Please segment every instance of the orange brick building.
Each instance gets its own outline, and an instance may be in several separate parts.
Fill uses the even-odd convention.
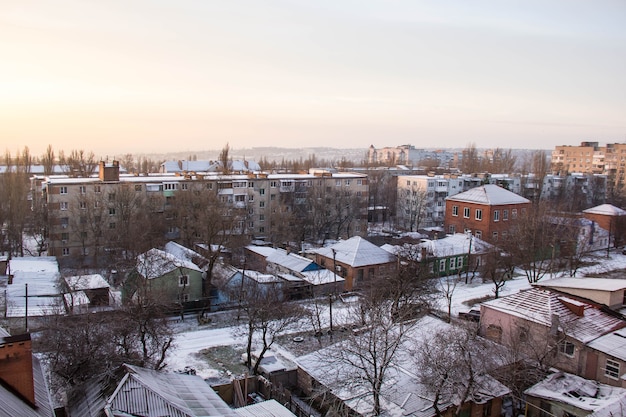
[[[531,201],[497,185],[489,184],[474,188],[467,191],[447,198],[446,200],[445,219],[444,223],[446,232],[450,234],[467,232],[488,242],[495,242],[500,238],[506,236],[512,223],[531,206]]]

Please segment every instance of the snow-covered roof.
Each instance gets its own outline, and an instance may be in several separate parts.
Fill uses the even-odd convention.
[[[272,254],[276,251],[276,249],[271,247],[265,246],[247,245],[246,249],[250,251],[258,254],[266,258]]]
[[[490,205],[521,204],[530,202],[529,200],[504,188],[494,184],[489,184],[474,188],[469,190],[446,198],[446,200],[451,200],[455,201],[476,203]]]
[[[303,272],[308,269],[318,269],[319,267],[310,259],[294,253],[288,253],[287,251],[280,249],[275,249],[273,253],[266,257],[267,262],[279,265],[292,271]]]
[[[168,253],[171,254],[180,259],[184,259],[191,262],[195,264],[199,267],[203,267],[208,261],[201,255],[193,250],[172,241],[166,243],[164,250]]]
[[[384,250],[361,237],[356,236],[347,240],[341,241],[331,246],[318,249],[314,252],[331,259],[335,256],[335,261],[347,264],[353,267],[360,267],[364,266],[390,263],[396,261],[396,257],[392,254]]]
[[[234,410],[237,415],[241,417],[295,417],[295,415],[282,405],[273,399],[246,406]]]
[[[610,356],[618,358],[623,361],[626,361],[626,328],[622,328],[600,337],[588,343],[588,346],[596,350],[604,353]]]
[[[610,204],[604,204],[584,210],[583,209],[583,213],[594,214],[606,215],[611,216],[619,216],[626,215],[626,211]]]
[[[470,240],[471,242],[471,254],[481,254],[495,247],[494,246],[480,239],[473,236],[460,233],[449,235],[442,239],[424,240],[418,244],[405,244],[401,246],[388,244],[381,246],[381,248],[395,255],[401,255],[404,253],[409,253],[415,256],[416,260],[420,261],[422,257],[422,248],[426,250],[428,256],[439,258],[453,256],[466,255],[470,250]]]
[[[65,281],[72,292],[73,291],[91,289],[109,288],[110,286],[106,280],[99,274],[90,274],[88,275],[84,275],[65,277]]]
[[[308,282],[313,285],[320,285],[327,284],[335,282],[342,282],[346,280],[340,276],[329,269],[320,269],[313,271],[306,271],[301,273],[302,279]]]
[[[565,297],[546,289],[536,287],[507,296],[486,302],[481,306],[496,310],[550,327],[552,325],[553,315],[559,316],[559,330],[566,331],[568,336],[585,343],[589,342],[603,335],[626,326],[626,322],[604,312],[592,305],[571,298]],[[579,316],[569,309],[567,304],[582,307],[583,315]]]
[[[425,340],[424,338],[450,328],[451,325],[433,317],[425,316],[418,321],[405,339],[403,346],[392,360],[391,366],[387,370],[386,377],[381,389],[381,405],[385,416],[407,416],[430,417],[436,415],[433,405],[434,392],[420,382],[419,370],[415,365],[415,344]],[[337,350],[347,351],[342,347],[344,342],[339,343],[297,358],[296,362],[298,366],[330,390],[349,407],[363,415],[369,415],[373,406],[370,390],[366,383],[359,383],[359,372],[349,365],[348,360],[335,360],[338,356]],[[482,382],[476,386],[489,388],[471,394],[475,398],[488,399],[505,395],[510,391],[489,375],[476,375]],[[439,405],[440,410],[444,410],[451,406],[457,398],[446,398],[442,395]]]
[[[562,288],[581,289],[601,291],[607,291],[611,292],[626,289],[626,279],[597,278],[587,277],[581,278],[565,277],[563,278],[557,278],[539,282],[533,285],[559,289]]]
[[[185,268],[196,271],[202,271],[194,263],[186,259],[182,259],[164,251],[154,248],[153,248],[137,257],[136,267],[139,274],[146,278],[151,279],[159,277],[172,271],[178,268]]]
[[[542,399],[549,400],[565,404],[590,412],[589,416],[598,417],[609,417],[621,415],[626,407],[626,389],[603,384],[574,375],[562,372],[555,372],[536,384],[526,390],[524,394]]]
[[[280,278],[274,275],[252,270],[245,270],[245,275],[247,277],[261,284],[266,283],[272,283],[283,282]],[[238,269],[239,272],[242,273],[244,272],[242,269]]]
[[[28,316],[42,316],[48,314],[57,313],[63,309],[59,284],[60,275],[57,262],[55,257],[23,257],[10,259],[8,272],[13,276],[12,284],[7,285],[6,291],[7,303],[7,317],[23,317],[26,313],[26,284],[28,284]]]

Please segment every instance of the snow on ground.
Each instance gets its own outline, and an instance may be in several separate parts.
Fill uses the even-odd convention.
[[[235,316],[231,314],[230,319],[222,319],[220,323],[198,326],[194,318],[189,318],[185,322],[174,324],[175,332],[175,345],[170,351],[167,362],[169,370],[178,370],[188,366],[196,369],[198,375],[204,378],[215,377],[219,371],[210,368],[207,361],[197,355],[202,350],[213,347],[224,346],[239,346],[243,349],[245,342],[245,336],[238,335]],[[476,277],[472,282],[465,284],[463,275],[455,288],[452,299],[452,313],[455,317],[460,312],[469,311],[472,307],[465,304],[469,300],[479,299],[486,296],[493,296],[493,284],[480,282],[480,278]],[[590,257],[589,261],[596,264],[580,268],[576,276],[581,277],[588,275],[595,275],[626,268],[626,256],[613,251],[608,259],[605,252],[598,252],[595,257]],[[501,296],[509,295],[531,287],[522,271],[518,271],[517,276],[512,280],[507,282],[500,292]],[[333,305],[333,323],[338,327],[349,323],[349,310],[350,304],[337,300]],[[285,333],[289,334],[309,331],[313,332],[311,323],[309,319],[304,319],[299,323],[293,326]],[[321,304],[321,316],[323,324],[327,327],[330,320],[328,304]],[[277,345],[271,349],[287,359],[293,359],[293,354]],[[443,294],[437,304],[442,311],[447,312],[447,304]],[[564,272],[543,277],[541,281],[564,276]]]

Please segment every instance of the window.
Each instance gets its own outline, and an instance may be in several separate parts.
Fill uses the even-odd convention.
[[[558,349],[559,353],[565,355],[569,357],[573,357],[574,356],[575,348],[574,344],[570,342],[566,341],[560,341],[558,345]]]
[[[351,185],[351,181],[348,179],[344,180],[344,182],[345,186],[349,186]]]
[[[181,189],[184,190],[188,190],[188,188],[189,184],[187,183],[182,183],[181,185]]]
[[[455,225],[450,225],[449,228],[449,233],[451,234],[455,234]]]
[[[460,269],[463,267],[463,257],[461,256],[460,255],[457,259],[457,268]]]
[[[116,209],[114,208],[109,208],[109,215],[113,216],[114,215],[116,214]]]
[[[336,182],[336,186],[339,187],[341,186],[341,180],[337,179]]]
[[[498,222],[500,219],[500,211],[495,209],[493,218],[494,222]]]
[[[265,220],[265,218],[264,214],[260,214],[259,217],[259,219],[261,222]]]
[[[94,192],[96,193],[100,193],[101,191],[101,186],[99,185],[95,185],[94,188]]]
[[[517,209],[512,209],[511,211],[511,215],[512,219],[516,219],[517,217]]]
[[[503,221],[507,221],[508,220],[508,216],[509,212],[506,208],[504,211],[503,209]]]
[[[164,185],[164,189],[170,191],[179,189],[178,188],[178,184],[176,183],[165,183]]]
[[[273,201],[274,201],[276,196],[275,194],[271,194],[270,196],[270,200]]]
[[[108,197],[109,201],[115,201],[115,194],[116,193],[112,192],[108,194]]]
[[[476,230],[475,233],[475,237],[479,239],[482,239],[482,231],[478,230]]]
[[[270,187],[272,188],[276,188],[278,184],[278,182],[276,181],[271,181],[270,183]]]
[[[259,204],[259,208],[263,208],[265,207],[265,203],[264,201],[260,201]]]
[[[497,241],[498,239],[498,232],[493,232],[492,235],[492,239],[493,241]]]
[[[361,179],[357,179],[357,185],[359,186],[363,185],[363,180]]]
[[[69,239],[69,233],[65,232],[61,234],[61,239],[63,243],[67,243],[67,242]]]
[[[447,260],[443,259],[439,261],[439,271],[445,271],[446,267],[446,261]]]
[[[245,202],[245,195],[236,195],[235,198],[235,202]]]
[[[184,294],[180,294],[180,301],[183,302],[188,302],[189,300],[189,294],[185,293]]]
[[[189,285],[189,280],[188,275],[180,275],[179,278],[179,286],[182,287]]]
[[[265,195],[265,190],[264,188],[260,188],[259,190],[259,194],[261,195]]]
[[[69,218],[65,217],[64,217],[60,219],[61,227],[63,228],[67,228],[69,224]]]
[[[135,187],[135,191],[142,191],[142,185],[140,184],[135,184],[134,189]]]
[[[456,205],[455,204],[452,208],[452,215],[456,217],[457,215],[458,217],[458,206]]]
[[[94,208],[98,208],[100,206],[100,202],[99,200],[95,200],[94,203]]]
[[[79,189],[80,194],[86,194],[86,187],[84,186],[80,186]]]
[[[213,188],[213,183],[207,183],[206,186],[207,189],[212,190]]]
[[[67,194],[68,192],[68,188],[65,186],[61,186],[60,189],[60,194]]]
[[[608,359],[606,360],[605,375],[606,376],[613,379],[618,379],[620,374],[620,365],[618,362]]]
[[[465,218],[469,218],[470,216],[470,208],[466,207],[464,207],[464,213],[463,217]]]
[[[449,262],[449,266],[450,270],[452,270],[456,269],[456,258],[450,258]]]
[[[478,220],[482,220],[482,209],[476,209],[475,212],[475,219]]]
[[[248,201],[251,202],[255,201],[254,200],[254,196],[255,195],[251,194],[248,196]]]
[[[250,181],[248,183],[248,188],[253,188],[254,186],[254,182]]]
[[[68,202],[60,202],[60,210],[68,210]]]
[[[87,205],[85,201],[80,201],[79,204],[79,208],[84,210],[85,209],[87,208]]]
[[[116,228],[116,224],[115,222],[111,222],[110,224],[109,222],[109,229],[114,229]]]
[[[63,248],[62,249],[62,255],[65,256],[69,256],[69,248],[65,247]]]

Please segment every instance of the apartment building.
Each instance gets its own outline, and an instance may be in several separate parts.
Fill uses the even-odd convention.
[[[556,146],[552,154],[552,169],[553,173],[563,175],[576,172],[590,174],[605,174],[608,178],[608,189],[610,193],[622,193],[625,184],[626,164],[626,143],[609,143],[604,146],[600,146],[598,142],[581,142],[581,146]]]
[[[270,240],[279,229],[283,229],[296,217],[316,217],[308,223],[311,240],[315,239],[314,232],[326,237],[338,237],[365,236],[367,231],[367,216],[368,184],[367,175],[354,173],[335,173],[319,170],[304,174],[279,174],[257,173],[224,175],[217,173],[198,173],[143,175],[120,175],[118,161],[111,164],[100,163],[98,176],[86,178],[75,178],[64,176],[51,176],[41,180],[34,179],[33,184],[41,184],[42,201],[47,211],[49,228],[48,253],[53,256],[66,257],[90,256],[111,249],[106,247],[106,235],[122,233],[120,223],[129,221],[126,207],[135,196],[140,196],[152,212],[147,222],[159,221],[166,239],[176,239],[179,235],[175,220],[168,216],[168,210],[179,192],[215,193],[219,201],[240,214],[235,232],[255,239]],[[128,200],[126,205],[120,204],[123,199]]]

